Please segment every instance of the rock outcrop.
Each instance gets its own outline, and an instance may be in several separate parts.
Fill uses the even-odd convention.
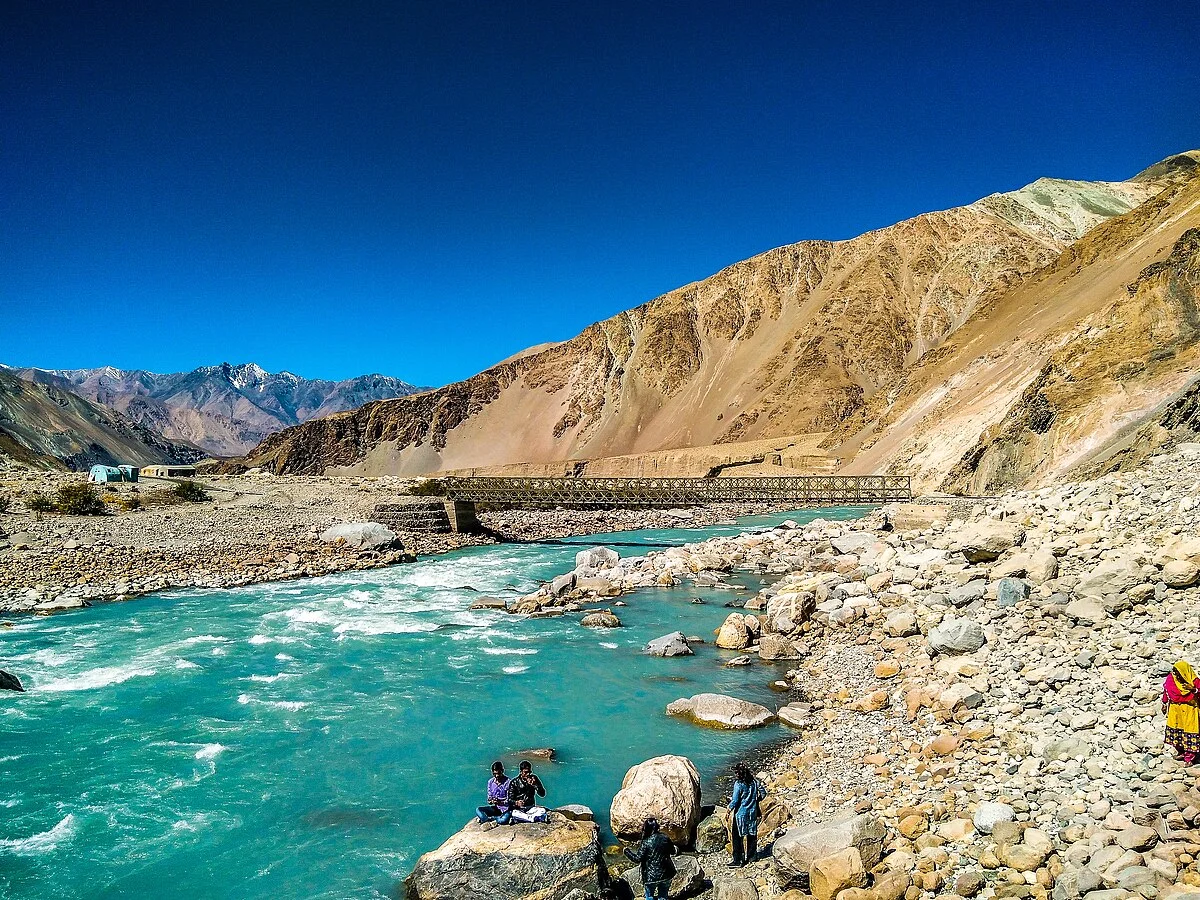
[[[562,900],[575,890],[597,895],[609,883],[603,859],[598,826],[592,822],[571,820],[556,812],[550,812],[548,823],[485,827],[473,822],[447,840],[441,847],[422,856],[405,883],[405,897],[409,900],[460,900],[467,897],[488,897],[500,900]]]
[[[680,847],[691,846],[700,817],[701,786],[699,773],[689,759],[677,756],[661,756],[646,761],[631,768],[624,777],[621,789],[613,799],[610,810],[610,820],[613,833],[623,840],[639,839],[644,821],[651,817],[656,818],[664,834]]]
[[[24,692],[24,688],[18,677],[4,670],[0,670],[0,690],[4,690],[20,692]]]
[[[385,526],[375,522],[357,522],[332,526],[321,534],[321,541],[358,550],[375,550],[393,545],[398,536]]]

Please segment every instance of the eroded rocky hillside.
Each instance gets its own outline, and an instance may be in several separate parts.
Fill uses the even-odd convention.
[[[426,473],[438,470],[599,457],[829,431],[827,450],[851,470],[917,470],[919,484],[981,490],[1022,481],[1075,460],[1093,438],[1108,442],[1115,420],[1101,411],[1113,391],[1096,386],[1080,392],[1077,381],[1110,384],[1116,363],[1088,363],[1097,341],[1119,356],[1134,347],[1121,336],[1153,319],[1158,340],[1174,341],[1174,354],[1127,361],[1144,368],[1122,372],[1119,384],[1138,386],[1137,410],[1187,386],[1188,344],[1175,313],[1194,292],[1186,241],[1177,248],[1192,219],[1198,155],[1183,154],[1122,183],[1046,180],[963,207],[924,215],[842,242],[806,241],[769,251],[593,326],[571,340],[518,355],[461,383],[306,423],[267,438],[244,462],[282,472]],[[1004,424],[1009,413],[1021,423],[1020,399],[1048,365],[1046,402],[1055,407],[1054,425],[1036,441]],[[1031,395],[1033,423],[1043,428],[1042,400]]]

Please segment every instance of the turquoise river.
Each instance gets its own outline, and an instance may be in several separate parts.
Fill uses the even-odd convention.
[[[706,644],[692,658],[656,659],[639,653],[646,641],[673,630],[710,636],[733,593],[689,585],[628,595],[621,629],[602,631],[580,628],[577,616],[532,620],[468,608],[482,594],[513,598],[571,567],[579,546],[632,542],[668,546],[793,519],[858,517],[864,510],[844,507],[743,520],[743,526],[592,535],[563,545],[511,544],[468,549],[392,568],[230,590],[178,591],[47,618],[22,618],[0,631],[0,667],[19,674],[28,692],[0,694],[0,898],[393,898],[418,857],[462,826],[482,799],[490,762],[530,747],[557,747],[559,762],[536,764],[548,788],[548,804],[587,803],[601,822],[628,766],[665,752],[688,755],[702,770],[713,803],[716,780],[738,756],[784,735],[778,727],[751,733],[708,731],[665,717],[664,705],[678,697],[712,689],[771,704],[772,667],[721,668],[726,653]],[[618,547],[623,556],[645,554],[645,548]]]

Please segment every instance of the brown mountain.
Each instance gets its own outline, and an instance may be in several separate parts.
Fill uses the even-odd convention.
[[[69,383],[61,379],[36,383],[18,377],[14,371],[0,367],[0,455],[41,468],[84,470],[97,463],[110,465],[191,462],[205,456],[198,448],[167,440],[123,415],[83,399],[73,392]]]
[[[1177,245],[1196,213],[1190,205],[1200,154],[1181,154],[1121,183],[1045,180],[962,207],[928,214],[842,242],[806,241],[764,253],[593,326],[572,340],[524,352],[461,383],[306,423],[266,439],[245,461],[281,472],[424,473],[448,469],[593,458],[829,432],[824,449],[847,471],[914,470],[921,486],[982,490],[999,483],[1021,483],[1051,467],[1075,464],[1078,454],[1057,450],[1060,441],[1079,449],[1081,433],[1102,444],[1114,436],[1103,418],[1070,419],[1067,411],[1096,402],[1116,360],[1097,373],[1077,358],[1099,352],[1097,328],[1136,330],[1149,319],[1171,332],[1169,304],[1187,293],[1188,244]],[[1120,383],[1140,385],[1157,404],[1186,383],[1187,347],[1168,358],[1119,362],[1145,366]],[[1056,424],[1035,442],[1017,431],[1022,427],[1021,396],[1043,373]],[[1135,345],[1124,339],[1104,351],[1111,356]],[[1075,390],[1083,374],[1094,388],[1084,396]]]

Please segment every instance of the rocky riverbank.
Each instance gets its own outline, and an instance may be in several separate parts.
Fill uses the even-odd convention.
[[[656,584],[723,578],[739,569],[778,574],[779,579],[727,618],[717,644],[755,664],[788,660],[778,716],[798,734],[761,771],[778,806],[760,840],[771,853],[743,870],[728,869],[723,816],[699,822],[696,845],[711,885],[702,896],[834,900],[917,900],[954,897],[1113,900],[1200,897],[1200,767],[1184,767],[1162,743],[1161,682],[1176,658],[1200,656],[1200,634],[1195,617],[1200,573],[1200,446],[1184,445],[1137,470],[978,503],[967,515],[917,530],[888,530],[885,521],[788,527],[625,559],[602,553],[581,553],[577,570],[523,600],[529,611],[547,614]],[[862,845],[878,832],[878,848]]]
[[[765,510],[730,504],[703,509],[610,511],[565,510],[493,512],[482,517],[489,532],[480,535],[397,532],[395,545],[376,548],[357,548],[320,539],[328,528],[341,523],[370,521],[376,505],[404,500],[414,482],[401,478],[235,476],[201,477],[210,499],[191,503],[161,502],[174,486],[169,483],[118,484],[101,491],[110,514],[102,516],[35,515],[24,502],[36,493],[52,497],[62,486],[80,482],[83,476],[10,467],[0,473],[0,498],[8,498],[8,511],[0,511],[0,614],[27,613],[47,614],[173,588],[225,588],[389,566],[419,557],[502,540],[539,540],[638,528],[695,527]]]

